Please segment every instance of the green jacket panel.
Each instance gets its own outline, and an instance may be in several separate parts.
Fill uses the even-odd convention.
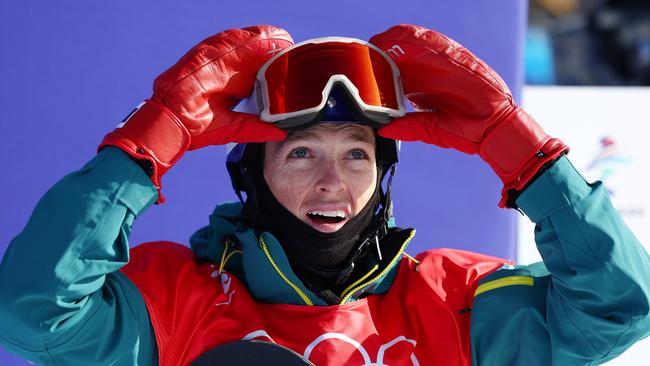
[[[0,266],[0,342],[11,351],[38,363],[56,365],[141,365],[157,363],[156,344],[143,300],[135,286],[118,270],[128,262],[128,237],[133,219],[156,200],[157,193],[147,175],[120,150],[110,147],[103,150],[80,170],[66,176],[46,193],[36,206],[26,227],[10,244]]]
[[[544,262],[533,265],[500,270],[485,278],[477,291],[473,310],[472,327],[472,345],[475,365],[586,365],[603,363],[621,353],[638,340],[650,334],[649,300],[650,292],[650,258],[614,208],[602,183],[587,184],[566,158],[562,158],[522,193],[516,202],[535,224],[535,239]]]

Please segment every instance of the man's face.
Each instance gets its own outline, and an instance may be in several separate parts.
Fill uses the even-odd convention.
[[[302,221],[322,232],[335,232],[361,211],[372,196],[376,186],[377,172],[375,157],[375,137],[371,128],[354,124],[319,124],[307,129],[291,133],[284,141],[265,143],[264,177],[275,198],[288,210]]]

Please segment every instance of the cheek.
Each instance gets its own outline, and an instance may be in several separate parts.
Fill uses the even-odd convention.
[[[356,172],[350,176],[348,185],[350,193],[355,204],[355,211],[359,212],[371,198],[375,190],[377,179],[377,172],[375,168],[360,172]]]
[[[265,169],[265,179],[276,200],[292,213],[297,216],[299,215],[299,209],[301,204],[310,190],[313,173],[309,171],[297,171],[294,169],[282,168],[274,169],[270,166],[270,170]],[[269,174],[266,172],[272,172]]]

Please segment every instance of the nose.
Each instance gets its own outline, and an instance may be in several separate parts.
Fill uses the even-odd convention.
[[[318,181],[317,179],[316,188],[318,192],[325,193],[329,192],[336,193],[345,190],[345,185],[341,169],[338,163],[335,159],[328,159],[328,160],[320,164],[317,169]]]

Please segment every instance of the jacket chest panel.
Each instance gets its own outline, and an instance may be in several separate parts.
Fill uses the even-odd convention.
[[[241,340],[256,340],[272,342],[290,348],[318,366],[351,365],[462,365],[467,364],[457,338],[460,334],[456,319],[443,309],[436,311],[432,305],[426,308],[410,305],[392,294],[372,296],[349,304],[334,306],[306,306],[279,304],[264,304],[256,302],[238,279],[225,272],[219,275],[212,274],[213,280],[209,290],[203,289],[197,292],[213,294],[200,298],[199,303],[191,305],[201,316],[176,328],[171,344],[177,349],[166,350],[168,364],[181,364],[192,361],[203,353],[219,345]],[[396,296],[406,283],[396,282],[393,289]],[[421,299],[427,303],[433,302]]]

